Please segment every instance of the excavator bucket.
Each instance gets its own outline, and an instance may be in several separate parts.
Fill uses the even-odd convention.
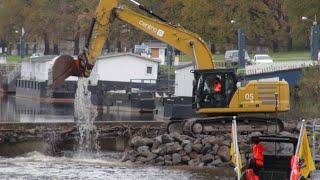
[[[52,68],[51,74],[49,74],[49,78],[48,83],[49,89],[52,90],[56,88],[60,85],[61,85],[64,80],[73,75],[76,74],[76,68],[75,61],[73,57],[68,55],[61,55],[61,56],[57,58]]]

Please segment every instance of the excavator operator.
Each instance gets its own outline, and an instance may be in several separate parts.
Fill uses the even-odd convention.
[[[216,93],[220,93],[222,90],[222,85],[221,81],[219,77],[216,77],[215,80],[213,88],[215,94]]]

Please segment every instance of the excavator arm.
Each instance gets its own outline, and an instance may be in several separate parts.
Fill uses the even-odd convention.
[[[140,7],[139,8],[149,13],[153,18],[133,11],[123,6],[119,6],[118,0],[101,0],[96,10],[95,16],[92,21],[89,34],[85,48],[82,54],[75,60],[69,56],[64,55],[57,59],[52,70],[52,74],[51,87],[56,87],[67,78],[72,75],[82,77],[89,77],[97,57],[101,55],[102,49],[109,34],[111,22],[116,18],[117,18],[127,23],[157,39],[170,45],[183,52],[194,59],[195,69],[204,70],[214,69],[214,65],[212,61],[212,55],[206,44],[198,35],[186,30],[180,26],[175,26],[168,23],[163,19],[153,13],[145,8],[140,4],[133,0],[130,0]]]

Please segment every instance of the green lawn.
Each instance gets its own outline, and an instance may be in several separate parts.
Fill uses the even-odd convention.
[[[310,60],[310,52],[308,51],[295,51],[293,52],[286,52],[272,53],[268,53],[271,58],[275,61],[288,61],[305,60]],[[214,57],[214,61],[224,61],[224,54],[214,54],[213,57]],[[185,62],[193,60],[192,59],[192,58],[186,55],[181,55],[180,57],[181,61]],[[253,54],[249,54],[250,58],[253,58],[254,55]]]
[[[14,56],[11,55],[7,56],[7,62],[10,63],[19,63],[20,61],[20,56]]]
[[[274,61],[285,61],[302,60],[310,60],[310,52],[306,51],[301,51],[303,52],[296,51],[298,52],[289,52],[273,53],[269,53],[270,57],[272,57]]]
[[[20,62],[20,56],[7,56],[7,62],[12,63],[16,63]]]

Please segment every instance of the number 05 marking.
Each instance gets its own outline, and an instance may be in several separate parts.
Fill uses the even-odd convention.
[[[245,100],[249,101],[253,101],[254,100],[254,96],[253,93],[246,93],[245,96]]]

